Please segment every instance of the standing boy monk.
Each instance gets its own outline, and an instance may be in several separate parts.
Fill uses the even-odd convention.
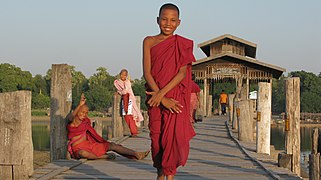
[[[81,99],[79,104],[74,111],[70,114],[69,118],[70,122],[67,126],[69,143],[68,144],[68,150],[70,154],[73,158],[100,159],[115,159],[105,154],[108,151],[114,151],[121,155],[126,156],[124,157],[140,160],[144,158],[148,155],[149,151],[143,152],[137,152],[128,148],[124,147],[121,145],[106,141],[99,135],[91,125],[90,119],[87,117],[88,113],[88,107],[86,104],[86,98],[82,93]]]
[[[120,71],[120,79],[116,79],[114,82],[114,85],[118,91],[116,92],[122,96],[122,106],[124,118],[129,128],[131,133],[131,137],[137,137],[138,132],[136,123],[139,123],[144,120],[142,115],[136,103],[136,99],[134,93],[132,89],[130,80],[127,78],[128,74],[128,72],[125,68]]]
[[[160,30],[160,34],[153,36],[147,36],[143,42],[143,64],[144,76],[147,83],[147,94],[150,96],[147,102],[148,106],[149,122],[153,165],[158,171],[157,179],[164,179],[165,175],[169,179],[173,179],[178,166],[185,165],[189,154],[189,141],[195,134],[190,121],[190,97],[191,93],[190,89],[191,79],[191,63],[196,60],[193,55],[193,42],[190,40],[178,35],[173,35],[176,28],[180,25],[179,10],[177,6],[169,3],[161,6],[157,20]]]

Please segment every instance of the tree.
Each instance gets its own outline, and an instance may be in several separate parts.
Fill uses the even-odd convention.
[[[112,102],[112,100],[113,92],[109,91],[108,90],[106,87],[100,86],[95,86],[95,87],[86,92],[85,91],[85,95],[87,100],[86,102],[90,110],[97,111],[105,111],[111,106]]]
[[[50,97],[46,95],[39,93],[32,93],[32,108],[35,109],[45,109],[50,107]]]
[[[7,63],[3,63],[5,64],[0,64],[0,92],[8,92],[20,90],[31,90],[33,89],[32,76],[30,72],[26,71],[22,71],[21,68],[15,66]]]
[[[146,102],[145,104],[146,99],[145,84],[146,82],[142,76],[140,80],[139,79],[135,79],[132,84],[132,88],[135,95],[136,96],[140,96],[141,98],[140,105],[142,110],[147,110]]]
[[[75,70],[75,66],[70,66],[70,69],[72,77],[72,105],[74,109],[77,105],[78,105],[81,94],[84,92],[86,86],[88,82],[85,76],[82,72],[78,71]]]
[[[285,76],[283,75],[278,79],[273,79],[272,84],[272,112],[275,113],[281,113],[285,111],[285,93],[284,89],[285,85],[284,84],[285,80]]]
[[[32,92],[35,93],[41,94],[48,95],[47,87],[47,83],[44,77],[38,74],[33,77],[33,82],[34,84]]]

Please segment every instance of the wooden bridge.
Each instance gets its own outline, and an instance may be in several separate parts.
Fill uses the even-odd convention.
[[[261,155],[255,153],[256,157],[252,156],[251,148],[242,146],[234,137],[227,123],[228,118],[225,116],[214,116],[216,117],[204,119],[202,122],[196,124],[195,127],[197,134],[191,141],[190,153],[188,161],[185,167],[180,167],[175,179],[187,180],[210,179],[300,179],[299,177],[287,169],[283,168],[277,167],[276,160],[267,159],[268,156]],[[119,156],[114,160],[110,161],[104,160],[59,160],[42,167],[35,170],[32,179],[141,179],[155,179],[156,175],[156,171],[152,166],[151,156],[150,155],[145,159],[140,161],[130,160],[123,157]],[[139,138],[130,138],[126,137],[116,140],[121,144],[139,151],[143,151],[150,148],[149,129],[141,129],[141,133],[139,134]]]

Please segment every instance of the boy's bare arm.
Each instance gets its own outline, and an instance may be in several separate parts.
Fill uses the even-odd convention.
[[[155,92],[159,91],[159,88],[156,83],[154,79],[151,74],[151,59],[150,50],[152,42],[150,41],[152,41],[151,37],[146,37],[143,42],[143,71],[144,77],[149,87]]]
[[[187,65],[182,67],[181,67],[179,71],[171,81],[163,88],[155,93],[152,97],[148,102],[149,105],[154,107],[155,106],[159,106],[161,101],[166,94],[177,85],[184,79],[186,75]]]
[[[152,45],[152,41],[151,37],[146,37],[143,42],[143,67],[144,77],[148,85],[151,89],[154,92],[148,92],[146,93],[152,95],[159,91],[159,88],[156,83],[154,79],[151,74],[151,60],[150,49]],[[173,113],[174,112],[180,112],[180,108],[181,106],[178,102],[174,100],[169,98],[163,97],[161,101],[162,104]]]
[[[69,114],[67,118],[70,120],[68,121],[72,121],[77,114],[81,106],[82,106],[86,103],[86,99],[83,93],[82,92],[80,101],[78,105],[74,110],[73,112]]]

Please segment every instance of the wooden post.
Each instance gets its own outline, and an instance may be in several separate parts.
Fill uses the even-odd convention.
[[[143,111],[142,114],[144,118],[143,126],[146,128],[148,128],[149,122],[149,120],[148,111]]]
[[[202,116],[203,118],[205,116],[204,111],[204,90],[201,90],[200,93],[200,103],[199,101],[200,104],[198,108],[197,109],[197,114]]]
[[[237,110],[239,107],[239,102],[236,97],[236,95],[233,100],[233,116],[232,125],[232,129],[237,130],[238,130],[238,117]]]
[[[51,85],[51,89],[50,93],[51,97],[50,102],[50,151],[51,161],[62,159],[66,159],[67,147],[67,132],[66,127],[67,123],[66,116],[70,113],[72,102],[72,91],[71,74],[69,66],[66,64],[53,64],[52,66]]]
[[[205,112],[207,112],[206,116],[209,117],[213,116],[212,115],[212,95],[208,95],[207,102],[207,111]]]
[[[255,141],[256,141],[256,119],[255,121],[256,114],[255,116],[256,110],[256,105],[255,101],[257,100],[250,99],[248,100],[249,102],[249,116],[252,126],[251,125],[252,129],[252,134],[253,132],[252,140]]]
[[[320,178],[320,153],[316,153],[318,154],[309,154],[309,179],[312,180],[319,180]]]
[[[233,116],[233,109],[234,103],[233,105],[233,100],[235,96],[235,94],[229,94],[228,97],[228,108],[229,122],[232,122]]]
[[[207,93],[208,95],[207,88],[207,80],[205,77],[204,81],[204,85],[203,98],[203,113],[205,117],[207,114],[207,108],[206,110],[207,101],[206,103],[207,97]]]
[[[243,100],[239,102],[240,116],[237,118],[239,119],[238,124],[238,136],[240,141],[248,142],[252,142],[253,140],[253,127],[252,129],[253,124],[253,120],[251,119],[250,118],[249,113],[250,115],[249,104],[249,100]]]
[[[318,136],[319,138],[318,128],[314,128],[313,130],[312,137],[312,143],[311,154],[309,154],[309,179],[312,180],[319,180],[320,178],[320,153],[318,153]]]
[[[97,119],[93,121],[92,124],[94,125],[92,125],[96,131],[101,137],[102,135],[103,125],[102,120],[97,120]]]
[[[256,144],[257,146],[256,149],[257,153],[262,153],[271,155],[270,154],[270,139],[271,133],[270,129],[271,115],[271,104],[272,88],[270,83],[264,82],[259,82],[258,87],[257,111],[260,116],[257,121]]]
[[[135,96],[136,102],[138,109],[139,113],[141,110],[141,105],[140,107],[141,97],[139,96]],[[141,122],[137,122],[139,123],[136,122],[136,123],[137,127],[141,127]]]
[[[31,176],[33,172],[33,145],[32,140],[31,117],[31,91],[18,91],[16,92],[0,93],[0,161],[0,179],[28,179],[28,176]]]
[[[222,108],[220,103],[220,99],[216,100],[218,101],[218,105],[217,109],[218,111],[218,115],[222,115]]]
[[[113,138],[118,137],[122,137],[123,135],[123,129],[121,113],[121,103],[120,105],[121,100],[121,96],[117,94],[114,94],[113,98],[113,102],[112,119],[112,132],[113,130],[112,136]]]
[[[292,154],[292,165],[291,170],[295,173],[300,176],[300,80],[297,76],[292,78],[287,78],[285,83],[286,87],[286,117],[289,121],[289,131],[286,131],[285,137],[286,141],[286,153],[288,154]]]

